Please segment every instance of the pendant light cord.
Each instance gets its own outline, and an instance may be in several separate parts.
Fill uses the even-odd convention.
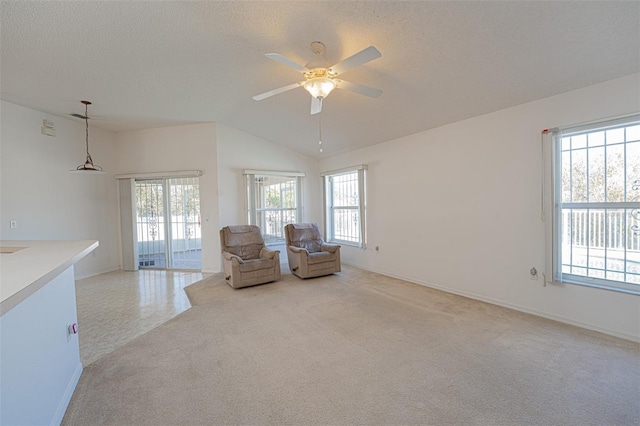
[[[102,167],[93,164],[92,158],[89,152],[89,130],[88,119],[89,121],[88,112],[88,105],[92,103],[88,101],[81,101],[85,106],[85,113],[84,117],[85,123],[85,138],[86,158],[85,163],[78,166],[75,171],[84,172],[98,172],[102,173],[103,171]],[[80,117],[78,114],[74,116]]]
[[[93,164],[89,151],[89,142],[88,121],[88,106],[89,105],[85,104],[85,122],[86,126],[85,131],[86,129],[86,139],[85,137],[86,144],[86,148],[87,162]]]

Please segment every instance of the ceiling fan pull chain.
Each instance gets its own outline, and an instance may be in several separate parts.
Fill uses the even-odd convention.
[[[321,113],[318,114],[319,126],[319,147],[320,145],[319,151],[322,152],[323,152],[322,143],[322,134],[321,117]]]

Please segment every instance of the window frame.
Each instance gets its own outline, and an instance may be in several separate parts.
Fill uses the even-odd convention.
[[[640,213],[640,177],[627,180],[627,165],[629,160],[626,153],[628,143],[636,143],[635,140],[630,141],[625,138],[620,144],[624,145],[625,195],[629,189],[638,191],[638,196],[627,196],[626,201],[573,201],[567,202],[563,199],[562,172],[563,138],[634,126],[640,124],[640,113],[626,116],[562,128],[557,128],[543,131],[543,145],[545,164],[545,176],[543,184],[543,202],[542,217],[546,223],[546,268],[545,281],[549,283],[566,283],[632,294],[640,296],[640,285],[611,279],[579,275],[574,273],[563,272],[562,254],[563,238],[563,212],[568,209],[573,215],[573,211],[586,211],[588,217],[593,210],[602,210],[607,214],[607,210],[622,210],[636,223],[625,221],[626,230],[622,238],[628,238],[628,231],[640,236],[640,221],[637,217]],[[587,161],[584,172],[589,180],[589,166]],[[609,269],[605,261],[604,273],[617,271]],[[605,150],[604,165],[608,165],[607,155]],[[563,152],[572,152],[580,148],[571,148]],[[544,194],[545,188],[551,193],[547,198]],[[590,229],[587,234],[587,238],[593,238]],[[610,249],[605,241],[605,252]],[[603,143],[602,147],[615,145]],[[625,270],[628,261],[625,254]],[[592,147],[585,145],[584,149],[587,150]],[[546,211],[550,213],[547,219]],[[606,218],[605,224],[609,223]]]
[[[363,164],[342,169],[324,172],[321,175],[323,179],[323,190],[325,235],[325,239],[329,242],[366,249],[367,236],[366,219],[366,173],[368,169],[367,165]],[[335,206],[333,203],[333,178],[353,173],[357,173],[358,186],[358,206]],[[335,214],[336,209],[345,210],[343,209],[355,210],[358,212],[359,218],[360,241],[355,242],[353,241],[341,239],[335,237]]]
[[[285,243],[284,230],[284,225],[288,224],[283,222],[282,229],[278,230],[282,232],[282,236],[275,239],[268,239],[265,233],[266,229],[258,223],[258,213],[268,211],[295,211],[295,218],[294,222],[300,222],[303,214],[303,179],[306,174],[301,172],[279,171],[251,170],[244,170],[243,172],[245,183],[245,202],[246,220],[248,224],[259,226],[266,245],[271,246],[281,245]],[[295,179],[295,206],[292,208],[286,208],[282,207],[274,208],[261,207],[257,206],[256,188],[257,178],[266,178],[264,177],[272,178]]]

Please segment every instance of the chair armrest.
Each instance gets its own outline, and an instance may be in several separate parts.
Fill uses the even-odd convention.
[[[336,244],[323,243],[321,246],[321,251],[324,251],[334,253],[341,247],[340,245]]]
[[[259,256],[260,258],[273,259],[279,252],[279,250],[270,250],[265,247],[263,247],[260,252]]]
[[[245,262],[238,256],[225,251],[222,251],[222,256],[223,254],[224,259],[231,261],[233,259],[235,259],[241,264]]]
[[[304,253],[308,255],[308,250],[304,248],[301,248],[293,246],[287,246],[288,250],[289,250],[293,253]]]

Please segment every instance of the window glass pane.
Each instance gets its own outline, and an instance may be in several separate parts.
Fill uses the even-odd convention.
[[[585,148],[587,145],[587,138],[585,134],[581,134],[583,135],[579,135],[573,136],[571,138],[572,142],[571,147],[573,149]]]
[[[628,225],[627,240],[626,279],[627,282],[636,284],[640,284],[640,209],[627,209],[627,221]]]
[[[626,167],[627,177],[626,181],[627,193],[627,201],[636,201],[640,200],[640,142],[626,143],[626,154],[627,162]]]
[[[591,133],[587,135],[589,147],[600,146],[604,145],[605,135],[606,134],[602,131],[598,132]]]
[[[334,239],[339,240],[348,241],[356,243],[360,241],[359,209],[334,209]]]
[[[562,140],[562,144],[561,149],[562,151],[566,151],[571,149],[571,138],[569,137],[563,137]]]
[[[588,251],[587,255],[588,259],[588,266],[591,268],[604,269],[605,265],[604,264],[606,240],[606,233],[605,233],[607,216],[604,210],[589,209],[587,212],[588,218]]]
[[[155,267],[166,268],[166,263],[165,251],[166,246],[165,241],[165,212],[164,185],[162,180],[157,179],[155,180],[146,180],[136,181],[136,210],[138,257],[138,263],[140,267]]]
[[[624,261],[626,246],[625,238],[627,230],[627,223],[625,215],[626,214],[625,209],[607,209],[606,238],[607,258],[611,260],[608,268],[617,271],[624,271],[624,267],[613,261],[620,260]]]
[[[588,190],[588,202],[605,202],[605,164],[604,147],[598,147],[588,149],[588,171],[589,175]]]
[[[257,191],[262,201],[263,208],[291,208],[295,206],[295,178],[267,176],[263,177],[258,177],[256,181],[257,185]]]
[[[562,155],[562,202],[571,202],[571,154],[567,153],[566,155]]]
[[[606,143],[609,144],[620,143],[624,142],[625,138],[625,129],[623,128],[616,128],[618,129],[614,129],[608,130],[606,132]]]
[[[358,176],[357,172],[335,176],[333,178],[333,206],[358,206]]]
[[[624,209],[609,209],[607,212],[607,234],[606,257],[606,267],[608,271],[606,275],[607,279],[624,282],[625,261],[626,253],[625,236],[626,220],[625,215],[626,213]]]
[[[640,125],[634,125],[636,126],[631,126],[626,128],[626,140],[627,142],[640,141]]]
[[[588,245],[588,210],[573,210],[571,214],[572,229],[571,230],[571,249],[572,255],[571,259],[574,266],[587,266],[588,262],[587,261],[588,253],[587,249]]]
[[[296,210],[264,210],[262,211],[257,211],[257,223],[261,230],[266,244],[275,243],[284,240],[284,233],[283,229],[286,224],[296,222]]]
[[[576,151],[571,151],[571,177],[572,193],[571,202],[587,202],[587,159],[586,150],[581,149]]]
[[[587,276],[587,268],[581,267],[572,267],[572,274],[582,276]]]
[[[625,201],[624,181],[625,181],[624,152],[624,145],[620,144],[620,145],[606,146],[606,182],[607,188],[606,201],[611,202],[621,202]]]
[[[561,219],[562,223],[561,236],[561,251],[562,257],[561,262],[563,266],[563,272],[567,273],[571,273],[572,257],[572,247],[574,224],[572,210],[568,209],[563,209]]]

